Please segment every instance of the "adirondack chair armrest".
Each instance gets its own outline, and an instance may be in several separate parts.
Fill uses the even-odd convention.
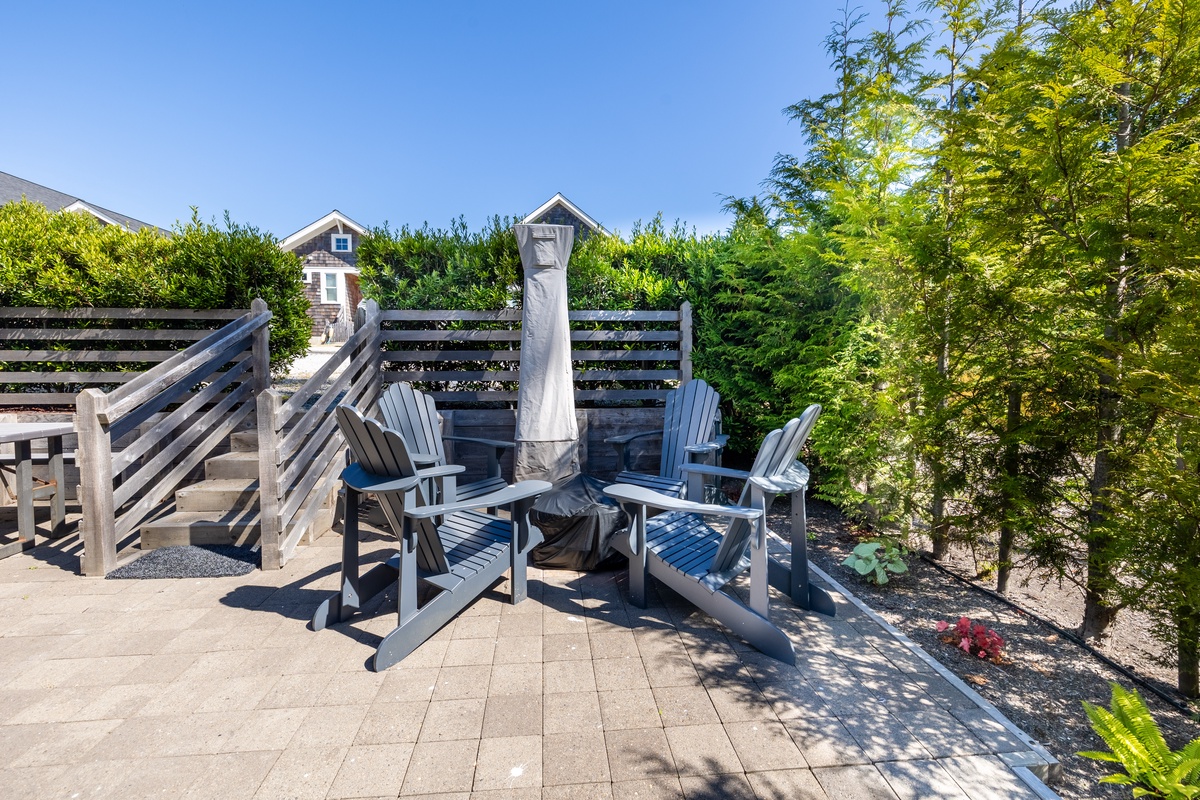
[[[442,458],[436,454],[430,454],[414,452],[410,452],[409,454],[415,465],[431,464],[435,464]]]
[[[650,430],[606,438],[604,441],[614,445],[624,445],[636,439],[654,435],[661,436],[664,434],[662,429]]]
[[[499,449],[510,449],[515,447],[515,442],[504,441],[454,435],[447,435],[442,437],[445,440],[492,447]]]
[[[756,508],[698,503],[680,499],[656,492],[646,488],[629,484],[614,484],[604,488],[605,493],[622,503],[626,503],[647,506],[668,511],[681,511],[705,515],[716,515],[743,519],[752,521],[760,517],[763,512]]]
[[[416,476],[420,478],[430,478],[445,477],[460,474],[466,471],[466,467],[461,465],[441,465],[417,470]]]
[[[391,476],[383,476],[372,473],[364,469],[358,463],[354,463],[343,470],[340,477],[347,486],[361,493],[370,493],[377,494],[408,491],[416,486],[422,479],[421,475],[398,478]]]
[[[714,453],[723,450],[724,444],[714,441],[709,442],[699,443],[685,446],[685,451],[689,454],[700,455]]]
[[[747,471],[715,466],[715,465],[687,463],[681,466],[681,470],[686,473],[693,472],[705,475],[738,479],[745,480],[750,477],[750,473]]]
[[[457,502],[426,506],[404,510],[404,515],[416,519],[422,519],[442,516],[456,512],[484,508],[490,508],[510,505],[517,501],[539,495],[553,487],[550,482],[538,480],[526,480],[489,494]]]

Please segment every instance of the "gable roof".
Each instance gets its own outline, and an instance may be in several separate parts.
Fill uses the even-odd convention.
[[[92,215],[105,224],[119,226],[131,231],[136,231],[146,227],[156,228],[156,226],[93,204],[81,199],[0,171],[0,204],[24,199],[42,204],[52,212],[63,210],[70,211],[83,211]],[[169,234],[169,232],[158,228],[161,233]]]
[[[594,232],[609,236],[608,231],[596,221],[569,200],[561,193],[557,193],[531,213],[521,220],[520,224],[532,224],[557,205],[562,207],[578,219],[587,227]]]
[[[310,239],[315,235],[322,232],[332,225],[337,224],[341,233],[345,227],[361,236],[366,235],[368,229],[347,217],[335,209],[328,214],[287,237],[281,241],[279,246],[281,250],[289,251]]]

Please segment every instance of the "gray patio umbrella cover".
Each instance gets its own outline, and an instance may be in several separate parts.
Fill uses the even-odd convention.
[[[570,333],[568,316],[566,270],[574,238],[572,226],[552,225],[516,225],[514,229],[524,270],[524,296],[522,317],[521,366],[516,427],[515,480],[542,479],[554,482],[579,472],[578,445],[579,433],[575,415]]]

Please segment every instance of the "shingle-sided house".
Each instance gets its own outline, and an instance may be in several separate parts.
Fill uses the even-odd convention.
[[[156,228],[150,224],[88,202],[77,197],[60,192],[4,172],[0,172],[0,205],[10,202],[18,202],[24,198],[31,202],[40,203],[53,212],[64,210],[89,214],[105,225],[116,225],[131,231],[136,231],[145,227]],[[159,228],[163,234],[168,232]]]
[[[607,231],[596,221],[560,193],[556,193],[552,198],[521,220],[519,224],[545,224],[570,225],[574,227],[576,240],[582,241],[592,234],[609,235]]]
[[[362,237],[368,230],[335,209],[327,215],[285,238],[280,244],[282,250],[296,253],[303,261],[306,293],[310,302],[309,315],[313,322],[313,336],[321,336],[332,331],[340,315],[343,323],[349,323],[361,298],[357,265],[357,252]]]

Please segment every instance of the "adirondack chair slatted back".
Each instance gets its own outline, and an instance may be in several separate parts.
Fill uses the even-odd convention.
[[[696,379],[667,395],[664,413],[664,427],[659,476],[682,480],[682,466],[688,462],[687,446],[712,441],[719,407],[719,395],[711,386],[701,379]]]
[[[356,462],[369,472],[377,475],[400,478],[416,476],[416,469],[405,439],[395,431],[385,428],[375,420],[364,418],[356,408],[340,404],[336,410],[338,424]],[[450,568],[433,520],[428,519],[412,520],[417,532],[417,563],[420,568],[432,572],[444,573]],[[378,495],[381,507],[394,533],[399,536],[402,529],[403,504],[407,501],[424,506],[428,501],[419,482],[403,500],[394,495]]]
[[[407,383],[392,383],[381,396],[379,402],[380,412],[387,427],[397,431],[411,446],[415,452],[436,455],[439,463],[445,463],[445,454],[441,428],[433,397],[414,389]]]
[[[779,478],[794,464],[821,411],[821,405],[813,404],[807,408],[801,417],[790,420],[782,429],[773,430],[765,437],[749,473],[751,477]],[[743,557],[752,531],[750,522],[740,519],[731,519],[728,529],[712,562],[710,573],[723,573],[735,568]],[[745,506],[750,502],[752,485],[748,479],[743,488],[738,505]]]

